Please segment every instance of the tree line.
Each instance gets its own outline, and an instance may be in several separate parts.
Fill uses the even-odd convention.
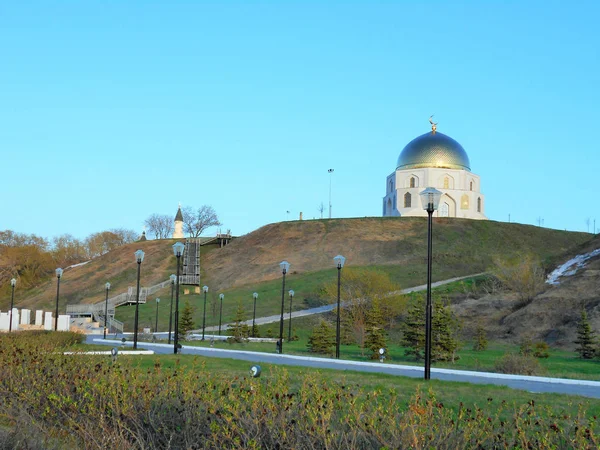
[[[222,225],[217,214],[212,206],[204,205],[199,208],[187,207],[181,208],[183,220],[183,230],[189,237],[198,237],[208,228]],[[174,230],[174,217],[171,215],[153,213],[144,222],[148,232],[153,235],[155,239],[167,239],[172,237]]]
[[[6,291],[9,287],[11,278],[17,278],[20,286],[27,288],[35,286],[52,274],[57,267],[65,267],[91,260],[123,245],[136,241],[139,236],[135,231],[122,228],[118,228],[94,233],[83,239],[78,239],[69,234],[63,234],[55,237],[50,240],[34,234],[19,233],[12,230],[0,231],[0,289]]]

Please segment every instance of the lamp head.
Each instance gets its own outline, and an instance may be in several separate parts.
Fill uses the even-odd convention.
[[[105,289],[108,290],[109,290],[111,286],[110,282],[107,282],[105,285]]]
[[[204,293],[207,293],[209,289],[208,286],[204,285],[202,289]]]
[[[55,270],[57,278],[61,278],[63,273],[63,269],[62,268],[58,268]]]
[[[172,274],[171,276],[170,274],[170,280],[172,284],[175,284],[177,279],[176,275]]]
[[[219,299],[222,300],[224,299],[224,294],[222,293],[220,294],[219,295]]]
[[[253,298],[256,299],[258,298],[258,293],[256,292],[253,293]]]
[[[442,192],[432,187],[428,187],[419,194],[421,198],[423,209],[430,213],[438,209],[439,202],[442,195]]]
[[[14,278],[12,278],[10,282],[11,282],[11,286],[14,287],[15,287],[17,280]]]
[[[135,255],[137,263],[140,264],[142,263],[145,255],[145,253],[140,249],[135,252]]]
[[[289,270],[290,264],[286,261],[284,260],[279,264],[281,269],[284,274]]]
[[[159,303],[160,302],[160,298],[156,298],[156,303]]]
[[[336,263],[337,268],[340,269],[344,266],[346,258],[345,257],[341,255],[337,255],[337,256],[333,258],[335,263]]]
[[[173,245],[173,250],[174,254],[176,257],[180,257],[183,254],[185,246],[180,242],[178,242]]]
[[[294,294],[294,290],[289,290],[289,296],[292,297],[293,297],[295,293]]]

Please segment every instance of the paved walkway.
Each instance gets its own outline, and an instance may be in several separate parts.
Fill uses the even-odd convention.
[[[340,360],[335,359],[270,353],[189,346],[182,345],[182,354],[195,355],[243,360],[255,363],[264,363],[310,367],[326,369],[383,373],[392,375],[419,378],[423,377],[423,367],[371,362]],[[563,379],[555,378],[500,374],[485,372],[466,371],[436,368],[431,368],[431,378],[445,381],[464,382],[483,384],[501,385],[536,393],[549,392],[589,397],[594,398],[600,398],[600,382],[596,381]],[[139,346],[163,354],[173,354],[173,345],[142,342]],[[91,344],[101,344],[113,346],[121,346],[121,340],[106,340],[90,335],[86,341]],[[133,342],[129,341],[125,345],[132,346]]]

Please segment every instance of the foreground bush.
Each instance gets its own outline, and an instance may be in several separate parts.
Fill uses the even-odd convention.
[[[0,338],[0,411],[5,431],[3,447],[30,448],[190,449],[257,448],[333,449],[408,448],[425,449],[498,448],[598,448],[598,428],[593,420],[587,421],[583,409],[574,417],[558,415],[551,410],[536,407],[532,401],[516,408],[497,400],[487,399],[493,416],[478,408],[451,410],[436,400],[433,393],[416,393],[410,402],[400,401],[396,391],[364,391],[358,386],[328,381],[318,374],[305,376],[297,385],[283,369],[260,379],[240,378],[229,379],[209,373],[199,364],[194,367],[164,369],[157,358],[154,367],[145,370],[132,366],[123,358],[113,365],[106,359],[66,356],[37,345],[37,339]]]
[[[540,375],[545,371],[539,362],[534,356],[523,354],[506,353],[495,363],[494,368],[495,372],[509,374],[534,375]]]

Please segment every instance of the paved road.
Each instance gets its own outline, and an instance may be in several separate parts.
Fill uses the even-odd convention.
[[[197,355],[244,360],[255,363],[264,363],[290,365],[339,370],[349,370],[363,372],[373,372],[417,378],[423,378],[423,367],[407,366],[383,363],[351,361],[270,353],[255,352],[188,346],[183,345],[182,354]],[[583,396],[594,398],[600,398],[600,382],[514,375],[432,368],[431,377],[438,380],[466,382],[480,384],[502,385],[531,392],[549,392]],[[173,354],[173,345],[149,343],[144,342],[138,344],[145,349],[149,349],[161,354]],[[87,342],[91,344],[101,344],[113,346],[119,346],[122,341],[109,339],[105,340],[98,336],[88,335]],[[132,342],[128,341],[126,345],[131,346]]]

